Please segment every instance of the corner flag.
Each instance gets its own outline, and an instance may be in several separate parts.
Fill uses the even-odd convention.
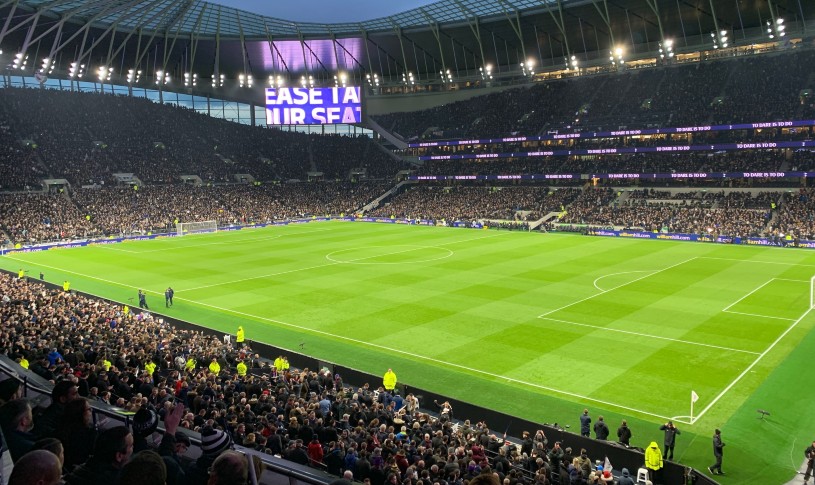
[[[693,403],[697,402],[699,398],[698,394],[694,391],[692,389],[691,394],[691,399],[692,403]]]

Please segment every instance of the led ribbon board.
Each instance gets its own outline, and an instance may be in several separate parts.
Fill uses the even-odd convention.
[[[360,123],[362,110],[360,87],[301,88],[293,87],[265,88],[267,125],[294,125],[345,124]]]

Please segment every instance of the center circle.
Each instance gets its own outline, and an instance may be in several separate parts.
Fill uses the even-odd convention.
[[[332,252],[326,255],[325,258],[335,263],[348,264],[380,265],[385,264],[411,264],[435,261],[447,258],[453,255],[453,251],[446,248],[429,246],[407,245],[378,245],[344,249]]]

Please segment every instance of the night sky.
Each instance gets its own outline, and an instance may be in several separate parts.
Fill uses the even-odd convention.
[[[354,22],[373,19],[405,11],[416,7],[432,3],[436,0],[306,0],[302,2],[273,0],[208,0],[213,3],[230,6],[235,8],[278,18],[295,21],[328,23],[347,22]]]

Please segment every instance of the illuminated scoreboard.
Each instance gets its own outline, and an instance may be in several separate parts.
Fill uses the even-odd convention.
[[[361,91],[360,87],[334,87],[324,88],[279,87],[265,89],[267,125],[307,125],[330,124],[350,124],[361,123],[362,114]]]

